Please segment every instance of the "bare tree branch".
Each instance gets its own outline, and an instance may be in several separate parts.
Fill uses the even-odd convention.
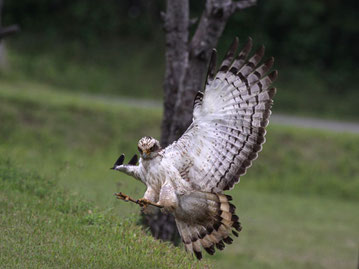
[[[242,0],[238,1],[232,3],[233,12],[240,10],[242,10],[253,6],[256,5],[257,1],[255,0]]]
[[[197,57],[205,52],[207,57],[205,57],[208,61],[210,52],[209,51],[216,46],[219,38],[222,34],[226,24],[228,20],[236,11],[244,9],[252,6],[256,4],[256,0],[242,0],[234,2],[230,0],[207,0],[206,5],[199,24],[197,29],[192,39],[190,47],[192,54]]]
[[[206,3],[205,9],[202,15],[196,31],[189,45],[189,59],[188,66],[183,83],[178,89],[174,112],[172,122],[169,141],[175,141],[184,132],[191,122],[192,118],[193,102],[196,92],[202,89],[210,54],[212,48],[216,47],[219,39],[222,34],[228,20],[235,11],[249,7],[257,2],[254,0],[245,0],[234,2],[231,0],[207,0]]]
[[[20,27],[17,25],[13,25],[5,27],[2,27],[2,11],[4,3],[4,0],[0,0],[0,41],[5,37],[6,37],[15,33],[19,31],[20,31]]]
[[[4,38],[5,37],[9,36],[16,33],[20,31],[20,27],[17,25],[13,25],[9,26],[0,28],[0,40]]]

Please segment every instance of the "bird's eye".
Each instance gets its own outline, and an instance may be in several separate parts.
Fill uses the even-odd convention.
[[[139,146],[138,148],[138,151],[142,154],[143,151],[142,150]]]
[[[150,149],[151,153],[152,152],[158,149],[157,145],[155,145],[157,144],[153,145]]]

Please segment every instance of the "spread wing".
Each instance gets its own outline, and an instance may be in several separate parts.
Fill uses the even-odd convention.
[[[198,92],[194,102],[193,122],[180,139],[167,147],[164,151],[164,157],[170,159],[181,173],[182,178],[191,183],[194,189],[211,192],[219,192],[230,189],[238,182],[241,175],[245,174],[246,170],[257,157],[265,140],[265,131],[271,111],[272,99],[276,90],[270,86],[277,76],[277,70],[267,74],[273,64],[273,57],[260,65],[259,64],[264,54],[264,46],[255,52],[253,56],[247,59],[252,47],[251,38],[237,56],[235,56],[238,45],[238,39],[236,38],[216,74],[216,51],[213,49],[204,93]]]

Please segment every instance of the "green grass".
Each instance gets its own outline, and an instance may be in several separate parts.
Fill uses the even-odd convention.
[[[9,83],[2,82],[0,88],[0,119],[3,126],[0,131],[1,145],[0,152],[41,171],[56,175],[68,186],[83,185],[82,180],[97,182],[99,178],[103,178],[104,170],[108,175],[108,181],[112,183],[119,177],[107,169],[123,151],[130,158],[136,151],[137,140],[145,135],[159,136],[159,129],[162,111],[154,108],[146,108],[142,109],[126,106],[123,102],[94,96],[59,92],[40,84]],[[277,126],[270,126],[267,136],[267,142],[258,159],[245,177],[241,185],[255,189],[306,194],[317,194],[359,201],[359,167],[357,163],[359,156],[359,137],[356,135],[297,129]],[[40,159],[47,160],[43,163]]]
[[[268,190],[283,193],[290,192],[303,195],[319,195],[334,198],[359,201],[359,168],[358,164],[359,156],[359,136],[354,134],[340,133],[332,133],[324,131],[303,129],[290,127],[272,126],[268,129],[267,141],[258,159],[245,177],[242,184],[255,189]]]
[[[156,241],[139,227],[135,225],[138,217],[122,217],[112,207],[105,211],[100,211],[92,204],[82,200],[76,195],[72,195],[59,189],[54,181],[45,179],[31,172],[24,171],[21,167],[15,167],[8,161],[0,159],[0,251],[0,263],[3,268],[170,268],[174,262],[180,268],[201,267],[191,257],[186,255],[184,251],[169,244]]]
[[[26,163],[26,167],[38,170],[41,175],[56,177],[63,186],[81,193],[89,199],[99,199],[105,206],[119,204],[112,197],[113,191],[126,189],[130,194],[139,196],[145,187],[138,183],[132,184],[133,180],[109,169],[120,154],[125,153],[130,158],[136,151],[136,140],[147,134],[155,136],[159,136],[158,123],[161,111],[152,109],[142,110],[110,102],[104,102],[100,99],[88,99],[80,95],[60,93],[42,88],[41,85],[33,85],[29,84],[27,89],[24,84],[14,85],[2,83],[0,102],[0,121],[3,125],[0,129],[0,154],[16,160],[18,164]],[[97,197],[99,190],[107,191],[107,195]],[[102,182],[98,187],[94,188],[92,182]],[[119,178],[122,185],[118,184]]]
[[[346,120],[359,121],[359,108],[356,102],[359,97],[359,92],[356,85],[350,82],[355,80],[354,70],[352,75],[347,74],[342,71],[334,72],[326,72],[322,70],[313,70],[309,68],[291,67],[283,68],[279,67],[279,74],[278,81],[275,83],[278,90],[275,99],[275,110],[284,113],[306,116],[313,116],[323,118],[342,120]]]
[[[310,197],[254,191],[246,188],[240,184],[235,190],[231,191],[243,228],[238,239],[217,256],[210,257],[216,262],[217,268],[234,268],[238,267],[247,268],[355,268],[358,256],[359,238],[359,217],[357,213],[359,209],[359,202],[351,202],[312,196]]]
[[[162,96],[162,88],[164,73],[164,53],[165,43],[162,37],[146,41],[137,39],[117,40],[110,42],[105,42],[99,46],[84,46],[75,41],[58,42],[47,40],[40,36],[28,35],[24,34],[9,41],[8,48],[8,54],[10,69],[0,73],[1,77],[13,82],[21,80],[50,84],[65,91],[113,95],[146,98],[159,100]],[[292,114],[359,121],[359,109],[356,101],[359,97],[353,73],[341,71],[327,72],[313,66],[289,66],[284,62],[278,61],[275,66],[279,71],[279,76],[275,86],[278,88],[275,110]],[[223,57],[227,46],[218,52]]]
[[[0,155],[12,160],[16,168],[2,160],[1,171],[1,214],[3,214],[0,233],[6,234],[6,244],[1,244],[0,256],[13,266],[24,256],[33,267],[50,266],[57,260],[61,267],[75,267],[86,257],[91,257],[82,267],[113,267],[136,266],[140,255],[148,256],[149,250],[141,250],[134,235],[144,238],[145,234],[135,224],[138,219],[138,207],[114,199],[113,192],[122,191],[135,197],[142,197],[145,187],[132,179],[108,169],[123,151],[129,159],[136,151],[137,140],[144,135],[158,136],[162,111],[152,108],[135,108],[117,101],[95,96],[60,91],[44,84],[6,81],[0,82]],[[213,261],[218,267],[231,268],[241,266],[245,268],[354,268],[357,260],[359,241],[359,192],[359,168],[356,163],[359,158],[359,136],[273,126],[268,131],[267,140],[263,152],[232,192],[244,229],[235,243],[213,257],[206,257],[205,262]],[[155,252],[164,247],[158,256],[164,257],[163,268],[168,260],[174,259],[176,264],[184,252],[155,242]],[[129,238],[134,253],[122,252],[122,237]],[[7,173],[13,173],[12,180],[27,179],[14,184],[4,179]],[[183,265],[188,266],[193,260],[185,258]],[[149,266],[145,257],[141,267]],[[34,231],[36,237],[24,236]],[[121,223],[128,234],[118,228]],[[30,187],[23,186],[23,182],[30,182]],[[41,233],[35,223],[41,223]]]
[[[146,42],[142,40],[120,41],[105,43],[97,47],[85,48],[74,41],[58,45],[59,42],[49,42],[38,37],[24,35],[8,46],[8,60],[10,69],[2,72],[3,77],[13,81],[23,80],[51,84],[66,91],[108,94],[124,96],[158,98],[162,97],[162,83],[164,71],[164,57],[159,55],[159,51],[163,50],[164,42]]]

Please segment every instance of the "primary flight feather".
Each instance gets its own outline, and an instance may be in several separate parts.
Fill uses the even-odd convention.
[[[186,249],[195,254],[198,259],[202,258],[201,248],[205,249],[210,254],[214,254],[216,248],[222,250],[226,244],[232,243],[231,233],[237,237],[241,227],[238,217],[235,213],[235,206],[230,203],[231,197],[222,192],[231,189],[257,157],[265,140],[265,128],[268,124],[268,120],[271,113],[272,99],[276,90],[270,87],[277,76],[277,71],[269,72],[274,62],[272,57],[260,65],[264,52],[263,46],[249,57],[253,42],[250,38],[241,51],[236,55],[239,40],[236,38],[216,73],[216,51],[213,50],[211,58],[204,92],[198,92],[194,101],[193,119],[192,123],[183,135],[176,141],[162,150],[159,142],[151,137],[144,137],[138,142],[138,147],[141,157],[137,166],[137,158],[133,158],[128,165],[123,165],[124,158],[123,154],[112,168],[123,172],[143,182],[147,187],[144,197],[136,202],[147,209],[147,205],[155,205],[174,215],[178,229]],[[119,198],[129,200],[127,196],[120,194]]]

